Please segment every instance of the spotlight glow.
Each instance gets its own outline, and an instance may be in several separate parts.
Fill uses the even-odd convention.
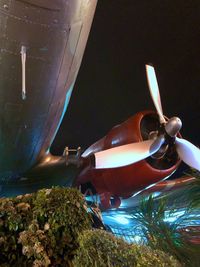
[[[129,220],[126,218],[124,217],[126,216],[120,215],[116,215],[114,218],[116,222],[121,224],[125,225],[129,224]]]

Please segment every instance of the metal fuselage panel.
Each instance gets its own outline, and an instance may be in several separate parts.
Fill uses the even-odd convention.
[[[16,178],[20,176],[40,160],[48,150],[53,140],[69,102],[75,80],[80,66],[95,10],[97,0],[0,0],[0,181],[8,180]],[[22,66],[20,50],[22,46],[26,46],[26,99],[22,100]]]

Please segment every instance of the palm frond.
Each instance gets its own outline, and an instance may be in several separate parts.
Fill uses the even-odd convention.
[[[197,213],[194,212],[196,208],[197,210],[199,198],[198,200],[200,186],[199,179],[197,183],[194,184],[187,187],[186,192],[179,192],[179,197],[172,194],[170,197],[175,199],[175,200],[172,206],[172,200],[167,197],[162,198],[157,200],[151,195],[147,198],[143,199],[138,209],[133,214],[133,216],[137,221],[140,225],[144,236],[147,241],[148,245],[154,249],[160,249],[174,256],[184,265],[194,267],[199,266],[200,257],[198,251],[199,247],[190,243],[187,235],[181,230],[192,221],[197,220]]]

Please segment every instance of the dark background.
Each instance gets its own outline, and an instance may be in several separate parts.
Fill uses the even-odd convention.
[[[138,111],[146,109],[154,109],[149,93],[147,85],[144,65],[149,62],[153,63],[156,69],[162,100],[163,109],[166,116],[179,116],[183,123],[182,135],[196,145],[200,145],[200,116],[199,112],[200,102],[200,1],[190,0],[112,0],[99,0],[92,28],[82,64],[74,89],[70,104],[52,148],[53,153],[62,153],[65,146],[86,148],[91,144],[103,136],[115,125],[125,120]]]

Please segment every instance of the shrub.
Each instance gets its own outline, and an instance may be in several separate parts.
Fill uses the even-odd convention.
[[[154,250],[145,246],[131,245],[127,243],[123,240],[115,237],[111,234],[101,230],[91,230],[91,217],[87,212],[87,207],[82,195],[76,189],[62,188],[54,188],[41,190],[36,193],[19,196],[15,198],[4,198],[0,199],[0,267],[30,267],[64,266],[85,267],[152,267],[167,267],[171,266],[176,267],[180,266],[179,263],[167,254],[158,250]]]
[[[132,245],[132,248],[133,252],[131,253],[135,253],[137,262],[136,267],[180,267],[182,266],[173,256],[169,255],[169,254],[157,249],[151,249],[150,247],[146,246]]]
[[[145,246],[133,245],[127,243],[122,239],[115,237],[111,234],[101,230],[90,230],[82,232],[79,238],[80,246],[73,262],[74,267],[89,267],[93,266],[100,267],[109,267],[113,266],[118,267],[168,267],[170,266],[175,267],[181,266],[174,258],[165,253],[158,250],[153,250]]]
[[[36,193],[23,196],[19,196],[15,198],[6,198],[0,199],[0,266],[56,266],[70,266],[70,263],[78,246],[78,235],[84,230],[91,229],[91,221],[90,217],[86,211],[86,206],[83,197],[76,189],[60,188],[55,188],[51,189],[45,189],[41,190]]]

